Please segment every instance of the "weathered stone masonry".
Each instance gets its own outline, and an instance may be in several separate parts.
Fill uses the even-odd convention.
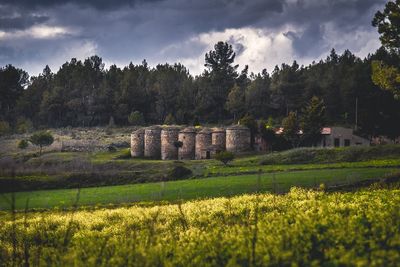
[[[188,127],[181,130],[179,127],[171,126],[162,128],[158,126],[154,126],[143,129],[139,129],[131,134],[131,153],[132,157],[145,157],[154,159],[173,160],[177,160],[206,159],[213,158],[216,153],[226,150],[235,153],[241,153],[250,149],[250,132],[248,128],[243,126],[235,125],[227,128],[226,130],[222,128],[204,128],[199,131],[192,127]],[[179,148],[178,141],[182,143]]]

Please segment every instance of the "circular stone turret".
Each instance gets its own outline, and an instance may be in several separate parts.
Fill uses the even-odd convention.
[[[196,134],[196,130],[192,127],[188,127],[179,132],[179,136],[178,138],[181,143],[182,141],[182,147],[179,148],[178,153],[178,158],[181,160],[192,160],[195,158],[195,154]]]
[[[237,152],[242,152],[250,150],[250,131],[248,127],[237,125],[233,125],[235,126],[231,126],[226,129],[226,150],[232,152],[236,153]]]
[[[161,152],[161,128],[157,126],[153,126],[145,129],[144,144],[144,156],[149,158],[158,159],[160,158]]]
[[[195,153],[195,158],[198,159],[207,159],[211,157],[210,151],[209,151],[212,145],[212,141],[211,130],[208,128],[204,128],[199,132],[198,132],[196,136]]]
[[[213,128],[212,131],[212,144],[217,153],[219,151],[224,151],[226,148],[226,133],[225,129],[219,128]]]
[[[161,130],[161,159],[164,160],[174,160],[178,159],[178,148],[176,144],[178,140],[179,130],[179,128],[175,127],[166,127]]]
[[[138,129],[131,134],[131,156],[134,157],[143,157],[144,153],[144,129]]]

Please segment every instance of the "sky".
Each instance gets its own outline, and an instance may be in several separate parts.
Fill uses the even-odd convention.
[[[347,49],[363,58],[380,47],[377,30],[370,25],[375,12],[383,9],[387,0],[138,0],[0,0],[0,66],[11,64],[27,71],[31,76],[41,73],[46,64],[56,73],[61,65],[72,58],[83,59],[95,54],[101,56],[107,67],[113,64],[122,67],[131,63],[140,64],[145,58],[151,67],[158,64],[179,62],[185,65],[193,75],[199,75],[204,69],[204,55],[219,41],[227,41],[232,45],[236,53],[236,63],[240,65],[239,70],[249,64],[249,70],[256,73],[266,68],[270,73],[277,64],[296,62],[306,65],[326,57],[333,47],[340,53]]]

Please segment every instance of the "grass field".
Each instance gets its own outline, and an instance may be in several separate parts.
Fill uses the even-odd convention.
[[[384,188],[365,189],[354,192],[330,193],[294,188],[286,195],[266,194],[246,195],[229,198],[218,198],[157,206],[145,207],[135,206],[110,209],[104,208],[85,210],[56,210],[22,213],[0,216],[0,265],[7,266],[224,266],[399,266],[400,258],[400,190]]]
[[[399,171],[399,168],[345,168],[343,169],[329,169],[283,172],[257,175],[257,174],[233,176],[213,177],[209,178],[153,183],[86,188],[81,189],[80,194],[79,205],[114,204],[134,202],[169,201],[173,202],[180,199],[187,200],[201,198],[208,198],[224,196],[231,196],[259,191],[264,192],[270,191],[280,193],[287,192],[292,186],[311,187],[317,187],[322,183],[328,185],[348,184],[364,180],[383,177],[384,175]],[[16,208],[21,209],[25,208],[26,199],[29,199],[29,209],[39,208],[70,207],[76,201],[77,189],[62,189],[60,190],[46,190],[16,193]],[[9,209],[9,205],[10,194],[3,194],[0,200],[0,209],[3,210]]]

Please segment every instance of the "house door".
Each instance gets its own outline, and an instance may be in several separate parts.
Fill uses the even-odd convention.
[[[210,159],[210,151],[206,151],[206,159]]]

